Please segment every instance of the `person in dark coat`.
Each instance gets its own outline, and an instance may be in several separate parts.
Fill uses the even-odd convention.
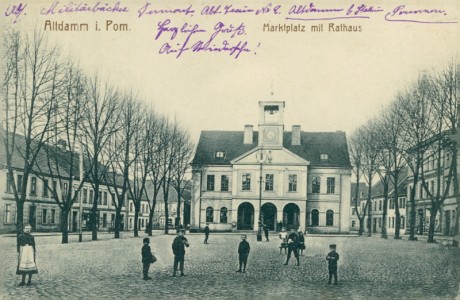
[[[149,247],[150,239],[148,238],[144,238],[143,241],[143,245],[141,250],[143,269],[143,279],[146,280],[151,280],[152,278],[148,276],[149,268],[150,268],[150,264],[153,263],[153,254],[152,254],[150,246]]]
[[[185,248],[185,247],[189,247],[189,245],[188,241],[184,236],[184,230],[180,230],[177,237],[173,240],[172,248],[174,256],[174,263],[173,267],[174,269],[173,273],[173,277],[176,277],[176,274],[177,270],[179,264],[180,266],[180,276],[185,276],[184,271]]]
[[[205,237],[204,244],[208,244],[208,240],[210,232],[209,225],[210,224],[206,224],[206,225],[203,231],[205,233]]]
[[[337,262],[339,259],[339,255],[336,251],[336,245],[331,243],[330,247],[330,251],[327,256],[326,259],[328,261],[328,265],[329,277],[328,284],[331,284],[332,277],[334,277],[334,285],[337,285],[337,271],[338,265],[337,267]]]
[[[269,240],[269,229],[267,225],[265,224],[264,223],[263,228],[265,236],[267,243]]]
[[[32,227],[29,225],[25,225],[24,228],[23,233],[18,237],[17,250],[19,254],[18,263],[16,274],[18,275],[22,275],[22,280],[19,284],[19,286],[23,286],[26,284],[25,281],[26,276],[28,273],[28,280],[27,285],[31,285],[31,279],[33,274],[37,274],[38,270],[36,265],[35,258],[36,251],[34,237],[30,233]]]
[[[291,231],[287,238],[288,248],[288,252],[287,259],[284,265],[288,265],[288,263],[290,259],[292,253],[294,253],[294,255],[297,261],[297,266],[301,265],[300,264],[299,260],[298,245],[298,236],[294,229],[291,229]]]
[[[303,252],[306,248],[305,242],[305,238],[303,233],[300,229],[298,232],[299,244],[300,256],[303,256]]]
[[[246,240],[247,236],[246,235],[242,235],[241,237],[241,241],[238,248],[239,260],[239,269],[236,271],[239,272],[245,273],[246,265],[247,265],[247,261],[250,250],[250,246],[248,242]]]

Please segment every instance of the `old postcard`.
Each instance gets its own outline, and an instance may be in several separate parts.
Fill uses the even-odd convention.
[[[0,149],[0,294],[3,299],[91,298],[272,299],[283,297],[321,299],[454,299],[459,297],[458,256],[460,191],[457,162],[460,31],[460,3],[455,0],[371,0],[367,1],[227,0],[6,0],[1,2],[2,75]]]

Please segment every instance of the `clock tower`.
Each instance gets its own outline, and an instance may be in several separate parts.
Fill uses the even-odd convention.
[[[281,148],[283,145],[284,117],[284,113],[285,101],[259,101],[259,137],[258,146],[266,148]]]

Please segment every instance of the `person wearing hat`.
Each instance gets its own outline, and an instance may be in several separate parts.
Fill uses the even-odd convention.
[[[336,245],[331,243],[330,247],[330,251],[327,256],[326,259],[328,262],[329,277],[328,284],[331,284],[332,277],[334,277],[334,285],[337,285],[337,271],[338,265],[337,267],[337,262],[339,259],[339,255],[336,251]]]
[[[143,279],[146,280],[151,280],[152,278],[148,276],[149,268],[150,268],[150,264],[154,262],[154,258],[149,245],[150,241],[151,240],[147,237],[143,239],[143,245],[141,251],[142,256],[143,272]]]
[[[208,240],[210,232],[209,225],[209,223],[207,223],[203,231],[205,233],[205,237],[204,244],[208,244]]]
[[[303,252],[306,248],[305,243],[305,238],[303,233],[301,229],[299,229],[298,232],[299,244],[300,256],[303,256]]]
[[[177,236],[174,240],[172,246],[172,248],[174,256],[174,263],[173,267],[174,269],[173,273],[173,277],[176,277],[176,271],[177,273],[178,264],[180,267],[180,276],[185,276],[184,271],[185,248],[185,247],[189,247],[189,245],[188,241],[184,236],[184,230],[180,229]]]
[[[288,265],[288,263],[291,257],[292,252],[293,253],[295,257],[297,262],[297,266],[301,265],[300,264],[299,257],[299,251],[298,253],[299,246],[298,241],[298,236],[294,228],[291,228],[291,231],[287,238],[287,244],[288,250],[287,259],[284,265]]]

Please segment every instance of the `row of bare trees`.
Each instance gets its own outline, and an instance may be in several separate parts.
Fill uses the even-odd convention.
[[[380,115],[370,120],[355,131],[349,140],[350,155],[356,182],[360,182],[364,178],[368,186],[368,193],[363,210],[357,209],[360,204],[357,200],[353,207],[359,218],[359,234],[364,233],[366,224],[369,237],[371,235],[372,217],[371,203],[372,197],[372,186],[377,178],[383,184],[383,202],[382,237],[387,238],[386,225],[389,191],[393,187],[395,217],[395,239],[400,239],[401,219],[398,199],[399,195],[398,185],[401,181],[403,168],[408,168],[409,224],[408,228],[411,240],[415,240],[417,196],[424,192],[424,197],[429,203],[430,217],[428,232],[428,242],[434,242],[435,223],[437,214],[442,213],[441,209],[446,199],[453,198],[457,200],[457,212],[460,203],[457,167],[457,137],[458,115],[459,65],[453,61],[444,69],[424,74],[406,90],[399,93],[394,101],[382,110]],[[450,234],[455,235],[459,228],[459,219],[456,213],[455,228]],[[359,184],[355,191],[354,199],[360,199]],[[368,222],[363,224],[367,214]]]
[[[194,149],[193,143],[187,131],[176,122],[156,112],[133,92],[123,92],[97,76],[87,77],[76,64],[63,60],[57,47],[49,45],[43,32],[36,32],[31,36],[12,30],[4,34],[2,68],[3,72],[2,97],[2,135],[8,179],[16,204],[17,235],[21,234],[25,223],[24,208],[28,194],[27,189],[31,175],[42,179],[44,192],[50,194],[60,208],[60,221],[63,244],[68,242],[68,227],[69,214],[74,203],[78,202],[85,185],[90,184],[95,194],[91,210],[92,239],[96,241],[99,221],[97,217],[98,205],[107,203],[107,199],[102,199],[101,187],[108,187],[116,212],[115,217],[114,234],[117,239],[120,235],[123,207],[127,207],[126,199],[132,199],[135,209],[134,236],[138,235],[138,219],[142,201],[148,201],[149,213],[148,231],[151,235],[154,214],[157,198],[162,191],[165,209],[165,230],[167,234],[169,217],[168,204],[170,187],[177,190],[178,217],[180,217],[180,200],[185,187],[187,169]],[[15,171],[20,175],[20,181],[14,178]]]

